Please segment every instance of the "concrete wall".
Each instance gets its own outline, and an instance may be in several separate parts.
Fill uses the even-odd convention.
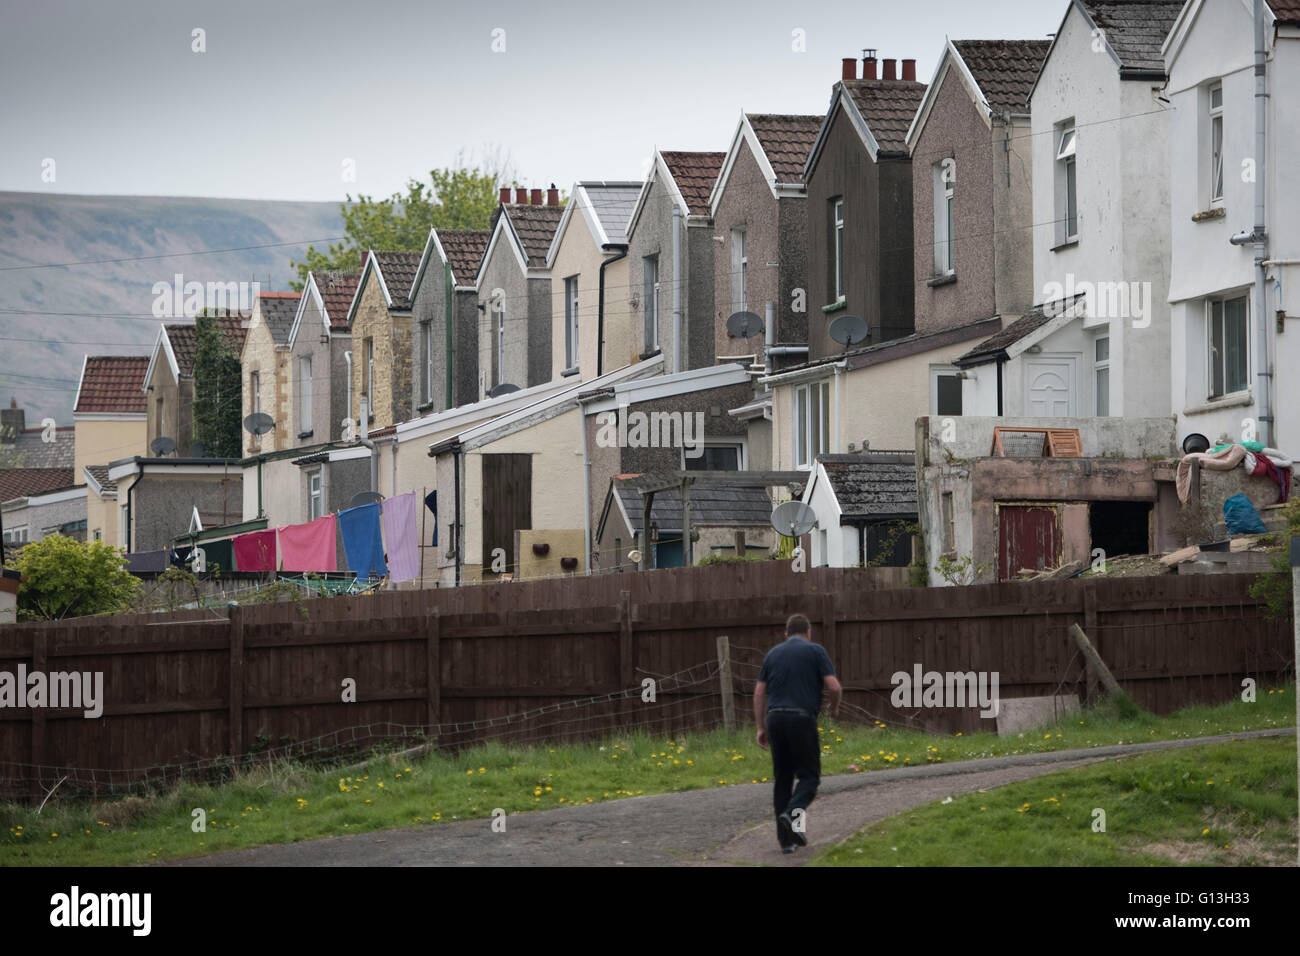
[[[919,462],[924,465],[945,463],[955,459],[970,459],[990,456],[995,427],[1078,428],[1083,455],[1088,458],[1141,458],[1168,457],[1176,454],[1173,418],[1119,419],[1115,417],[1059,419],[1050,418],[957,416],[945,418],[929,416],[916,420],[915,447]],[[950,432],[945,427],[946,421],[953,423]]]
[[[515,554],[519,555],[520,568],[515,573],[516,580],[523,580],[552,577],[573,576],[586,573],[584,532],[581,528],[557,530],[517,530],[515,537]],[[562,558],[574,558],[578,562],[575,571],[566,571],[561,564]],[[534,553],[533,544],[543,544],[548,546],[547,554],[540,556]]]
[[[210,477],[187,475],[146,474],[139,477],[132,498],[132,521],[131,548],[133,552],[149,551],[170,547],[173,539],[188,529],[195,506],[202,513],[221,513],[224,508],[231,522],[238,520],[242,498],[242,476],[237,470],[225,478],[218,473]],[[132,480],[128,477],[119,483],[119,505],[125,505],[126,491]]]
[[[596,378],[600,303],[600,264],[614,254],[600,250],[580,208],[574,208],[568,222],[551,266],[551,379],[557,379],[568,368],[565,355],[566,279],[577,277],[579,307],[578,326],[578,367],[581,380]],[[629,308],[629,262],[625,257],[605,269],[604,336],[604,372],[632,363],[640,353],[633,333]]]

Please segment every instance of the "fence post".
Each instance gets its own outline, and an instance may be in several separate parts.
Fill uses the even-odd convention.
[[[719,685],[724,728],[728,732],[735,730],[734,690],[731,671],[728,635],[717,636],[717,649],[719,665]]]
[[[440,643],[441,631],[439,610],[435,608],[426,614],[426,671],[427,693],[427,723],[434,728],[434,736],[440,723],[441,702],[440,697],[441,672],[440,665]]]
[[[1095,582],[1090,581],[1085,583],[1083,591],[1084,632],[1093,636],[1094,646],[1097,646],[1097,653],[1100,654],[1100,635],[1097,629],[1097,598]],[[1090,660],[1085,657],[1086,682],[1085,687],[1085,705],[1090,707],[1095,704],[1098,694],[1098,675]]]
[[[46,707],[32,707],[31,711],[32,715],[31,738],[31,762],[34,766],[35,771],[32,781],[32,796],[38,800],[44,796],[41,775],[47,759],[46,740]],[[46,674],[46,658],[47,638],[46,629],[38,627],[32,630],[32,670],[36,673]],[[25,695],[27,688],[18,688],[18,695]]]
[[[229,749],[231,757],[239,758],[244,753],[243,729],[244,647],[245,610],[238,606],[230,606],[229,611],[229,640],[230,644],[229,657],[229,688],[228,692],[229,706]]]
[[[619,604],[619,625],[620,629],[618,658],[619,664],[619,690],[626,690],[632,687],[635,681],[634,654],[630,590],[625,589],[620,591]]]

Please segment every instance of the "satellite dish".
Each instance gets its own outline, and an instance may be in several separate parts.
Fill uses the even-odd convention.
[[[634,564],[640,564],[642,556],[640,550],[631,550],[627,556],[629,561]]]
[[[206,449],[201,441],[195,440],[190,443],[189,456],[193,458],[207,458]]]
[[[349,507],[356,507],[367,504],[379,502],[383,500],[383,496],[377,492],[369,491],[363,491],[355,494],[350,500]]]
[[[829,332],[831,339],[847,347],[863,341],[870,337],[870,331],[867,322],[860,317],[852,315],[841,315],[831,322]]]
[[[173,453],[176,448],[176,443],[172,438],[165,436],[159,436],[150,442],[150,448],[157,457],[163,457]]]
[[[759,316],[752,312],[746,311],[740,311],[732,314],[726,321],[726,326],[730,335],[737,338],[748,338],[758,334],[764,330],[765,323]]]
[[[519,391],[519,386],[509,383],[501,383],[493,388],[488,394],[488,398],[493,398]]]
[[[255,436],[259,436],[270,431],[274,428],[274,421],[268,414],[260,412],[255,412],[246,417],[243,423],[245,429]]]
[[[796,538],[812,530],[817,521],[814,510],[803,501],[793,500],[781,504],[774,509],[771,518],[771,526],[785,537]]]

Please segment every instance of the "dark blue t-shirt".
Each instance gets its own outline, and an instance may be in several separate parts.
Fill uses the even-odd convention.
[[[758,680],[767,684],[768,707],[798,707],[815,714],[820,710],[825,676],[836,673],[824,647],[798,636],[792,636],[770,650],[765,657]]]

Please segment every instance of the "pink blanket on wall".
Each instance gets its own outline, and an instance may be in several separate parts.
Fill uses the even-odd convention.
[[[286,571],[315,572],[332,572],[337,570],[336,519],[332,513],[305,524],[285,526],[278,529],[281,564],[281,568]]]

